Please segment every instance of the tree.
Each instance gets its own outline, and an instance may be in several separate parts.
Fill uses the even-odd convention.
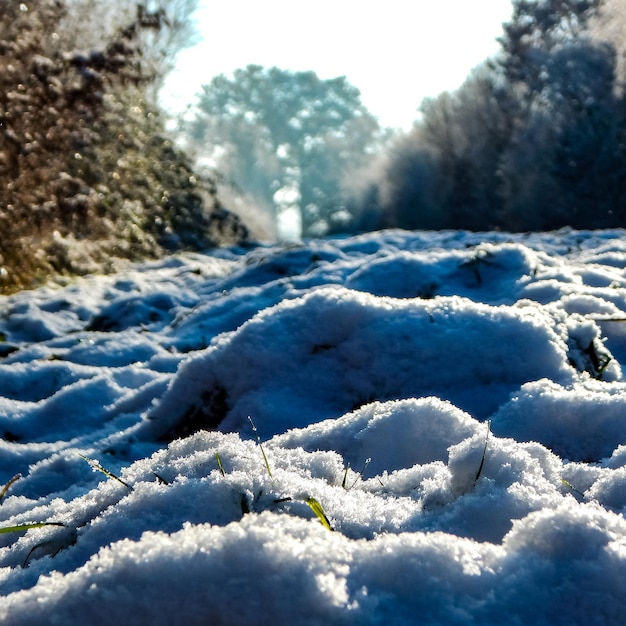
[[[508,148],[515,123],[516,105],[504,81],[487,63],[476,68],[461,87],[455,92],[442,94],[436,98],[424,100],[420,109],[422,116],[416,130],[417,140],[422,149],[428,152],[436,167],[432,179],[436,189],[437,203],[443,216],[443,226],[479,230],[501,227],[497,209],[502,199],[502,183],[500,165],[502,155]]]
[[[581,39],[553,50],[546,67],[551,78],[537,94],[522,123],[518,125],[502,162],[503,175],[508,185],[504,210],[508,222],[522,218],[527,228],[550,229],[566,225],[585,228],[615,226],[615,211],[623,192],[625,154],[624,143],[624,110],[617,95],[615,76],[615,56],[613,47]]]
[[[513,0],[513,12],[510,21],[503,25],[503,34],[499,39],[501,50],[498,61],[509,83],[521,89],[517,97],[532,96],[541,92],[550,79],[545,70],[550,61],[552,51],[564,44],[573,42],[585,33],[590,20],[598,13],[603,0]]]
[[[461,88],[454,92],[445,92],[434,98],[425,99],[420,108],[421,117],[409,134],[396,140],[389,150],[389,156],[378,175],[379,199],[382,226],[412,228],[449,228],[490,229],[500,226],[498,212],[501,201],[502,184],[499,167],[500,159],[508,144],[512,130],[512,117],[508,114],[513,108],[509,94],[496,73],[486,64],[475,69]]]
[[[518,103],[516,120],[509,146],[502,159],[503,180],[507,182],[503,210],[504,221],[519,227],[546,229],[567,225],[578,227],[603,227],[615,224],[616,210],[624,193],[624,109],[619,101],[616,75],[617,57],[614,46],[600,37],[592,37],[592,31],[604,6],[603,0],[563,0],[559,2],[515,2],[513,18],[505,27],[499,64]]]
[[[383,134],[376,120],[361,103],[359,91],[343,77],[323,81],[313,72],[292,72],[275,68],[265,69],[255,64],[236,71],[231,78],[221,74],[201,89],[195,117],[187,129],[194,146],[212,146],[216,165],[241,188],[258,199],[261,204],[271,208],[279,219],[281,211],[297,208],[301,216],[302,232],[306,235],[320,235],[337,228],[340,221],[346,218],[346,208],[343,198],[342,181],[351,169],[361,166],[382,140]]]
[[[377,186],[379,192],[367,194],[370,214],[372,197],[377,199],[383,215],[381,223],[390,226],[523,230],[546,230],[568,225],[579,228],[623,226],[626,202],[626,99],[616,77],[617,55],[612,41],[603,41],[596,30],[592,38],[589,28],[604,6],[601,0],[515,0],[512,20],[504,26],[500,53],[473,72],[459,90],[426,100],[421,107],[422,116],[412,132],[394,146]]]

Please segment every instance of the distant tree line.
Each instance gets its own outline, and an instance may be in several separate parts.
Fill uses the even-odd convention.
[[[623,32],[617,38],[603,37],[608,21],[602,22],[604,3],[600,0],[513,0],[513,17],[504,27],[499,54],[476,69],[460,89],[423,102],[420,117],[411,132],[396,140],[375,173],[364,177],[349,207],[357,229],[396,227],[423,229],[459,228],[477,230],[501,229],[511,231],[550,230],[565,226],[577,228],[626,227],[626,93],[618,72],[618,49],[624,45]]]
[[[221,206],[211,182],[196,176],[190,160],[166,137],[163,118],[154,104],[156,90],[189,25],[196,0],[177,0],[146,5],[124,0],[103,3],[92,0],[0,0],[0,293],[31,285],[54,272],[77,273],[105,268],[113,257],[136,259],[186,247],[203,248],[217,243],[238,241],[247,233],[239,220]]]
[[[512,17],[503,27],[499,53],[475,69],[459,89],[424,101],[412,131],[401,135],[382,128],[361,102],[359,92],[343,78],[322,81],[312,72],[296,72],[252,66],[236,71],[232,77],[219,76],[203,87],[185,128],[188,143],[250,203],[279,222],[285,208],[298,210],[303,236],[358,232],[383,228],[500,230],[519,231],[626,226],[626,95],[624,71],[626,4],[625,0],[512,0]]]

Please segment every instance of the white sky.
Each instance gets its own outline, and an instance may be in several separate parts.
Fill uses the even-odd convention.
[[[295,71],[314,70],[322,79],[344,75],[361,91],[363,104],[385,125],[409,128],[416,115],[416,111],[422,99],[459,86],[472,68],[497,50],[495,38],[501,34],[501,24],[511,16],[511,0],[388,0],[384,1],[350,0],[229,0],[225,1],[203,0],[197,23],[205,40],[180,54],[178,69],[169,78],[163,98],[164,105],[180,111],[193,100],[201,85],[208,83],[216,75],[230,72],[251,63]]]

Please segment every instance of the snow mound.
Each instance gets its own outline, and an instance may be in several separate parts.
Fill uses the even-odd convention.
[[[323,624],[621,624],[626,610],[626,387],[622,370],[626,355],[626,235],[621,231],[551,233],[513,236],[503,233],[414,233],[391,231],[343,239],[179,255],[154,263],[139,264],[116,276],[86,278],[0,298],[0,516],[0,578],[0,622],[13,625],[76,624]]]
[[[609,456],[621,443],[626,442],[626,388],[621,384],[601,383],[591,380],[585,380],[566,387],[545,379],[523,385],[519,391],[492,418],[494,432],[523,441],[539,441],[564,458],[577,461],[598,461]]]
[[[334,417],[371,401],[433,395],[444,398],[480,417],[487,417],[525,382],[546,378],[565,384],[573,382],[576,373],[568,361],[568,341],[579,329],[574,323],[570,329],[565,323],[533,307],[493,307],[456,297],[441,297],[430,300],[397,300],[336,287],[325,287],[264,310],[234,332],[218,337],[209,349],[183,363],[162,403],[149,416],[160,436],[175,437],[202,426],[228,431],[239,431],[249,415],[259,421],[265,433],[276,434],[291,426],[305,425],[327,417]]]

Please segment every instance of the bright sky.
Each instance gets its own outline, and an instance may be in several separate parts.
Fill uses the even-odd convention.
[[[175,110],[181,110],[193,100],[201,85],[208,83],[216,75],[233,71],[252,63],[295,71],[314,70],[322,79],[345,75],[361,92],[363,104],[385,125],[409,128],[416,115],[416,111],[422,99],[458,87],[472,68],[498,49],[495,38],[501,34],[501,24],[510,18],[512,0],[314,0],[230,0],[226,1],[202,0],[202,7],[198,13],[198,25],[204,40],[195,47],[181,53],[177,69],[168,80],[163,100],[165,105]]]

